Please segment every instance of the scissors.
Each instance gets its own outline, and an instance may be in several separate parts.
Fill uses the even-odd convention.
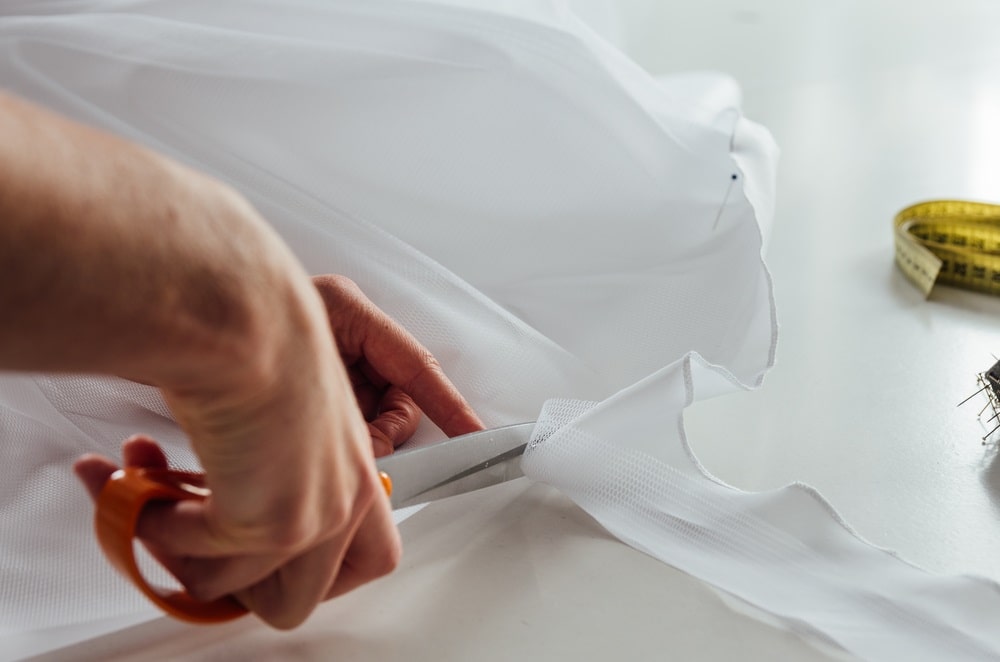
[[[197,601],[184,590],[170,590],[149,583],[138,566],[134,542],[138,520],[144,506],[151,501],[205,500],[210,494],[202,474],[168,469],[124,468],[113,473],[98,496],[95,525],[98,541],[109,561],[141,590],[151,601],[172,616],[193,623],[218,623],[238,618],[248,611],[230,595],[210,602]],[[535,425],[529,422],[472,433],[430,445],[402,451],[376,460],[382,484],[394,509],[417,505],[497,484],[522,476],[519,459],[526,449]]]

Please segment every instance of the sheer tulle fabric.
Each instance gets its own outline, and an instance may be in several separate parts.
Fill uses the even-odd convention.
[[[534,419],[550,398],[603,402],[580,418],[547,416],[538,429],[548,431],[525,459],[529,473],[563,488],[626,541],[783,617],[800,618],[757,594],[779,579],[764,573],[751,589],[730,587],[734,566],[721,557],[706,571],[684,565],[693,547],[660,541],[648,532],[686,530],[684,513],[668,516],[611,493],[588,498],[590,486],[603,485],[591,441],[615,458],[638,452],[659,458],[665,468],[634,489],[680,494],[666,475],[680,474],[734,516],[754,506],[783,522],[787,514],[761,497],[721,488],[699,469],[679,432],[679,413],[691,398],[758,383],[773,359],[776,329],[769,277],[760,259],[760,223],[770,222],[775,151],[767,132],[740,117],[736,87],[725,77],[699,74],[654,81],[559,3],[272,0],[169,1],[11,2],[0,20],[0,83],[16,93],[164,152],[222,178],[243,192],[281,233],[310,271],[344,273],[429,347],[489,426]],[[90,505],[68,471],[71,460],[85,450],[116,454],[121,439],[141,429],[161,440],[178,466],[197,466],[155,390],[113,378],[0,375],[0,531],[3,541],[0,635],[141,613],[150,607],[101,560],[90,531]],[[746,566],[760,566],[752,541],[726,548]],[[812,525],[854,539],[826,509]],[[808,627],[853,650],[844,633],[814,622]],[[412,443],[431,443],[441,434],[425,425]],[[619,448],[625,432],[643,448]]]

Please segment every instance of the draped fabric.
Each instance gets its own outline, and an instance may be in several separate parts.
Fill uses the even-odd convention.
[[[743,147],[767,184],[773,149],[767,136],[741,119],[736,107],[736,87],[721,76],[688,76],[673,83],[654,81],[573,16],[542,3],[516,13],[413,2],[242,1],[209,3],[173,0],[160,2],[29,2],[9,4],[0,25],[0,81],[8,90],[156,149],[221,178],[243,192],[284,237],[311,273],[344,273],[431,349],[489,426],[534,419],[550,397],[602,399],[694,349],[754,384],[769,363],[775,335],[768,278],[761,261],[759,230],[744,191],[745,173],[731,155],[734,136],[754,135]],[[0,452],[2,456],[3,632],[128,613],[146,606],[100,559],[89,528],[90,505],[69,471],[71,460],[85,450],[116,454],[121,439],[145,430],[166,445],[174,464],[194,467],[195,460],[155,390],[113,378],[5,374],[0,381]],[[433,441],[440,433],[426,425],[414,443]]]
[[[760,586],[781,581],[783,557],[749,587],[732,579],[766,564],[757,538],[725,539],[727,555],[698,554],[691,538],[648,542],[663,532],[687,531],[697,517],[683,505],[692,493],[716,515],[698,526],[719,526],[756,503],[792,547],[800,534],[796,512],[718,484],[699,467],[683,437],[679,413],[691,400],[759,383],[774,357],[776,326],[769,276],[761,260],[761,229],[771,218],[776,150],[766,130],[741,117],[737,85],[722,75],[695,73],[654,80],[560,2],[370,0],[12,0],[0,15],[0,84],[16,94],[153,148],[225,180],[246,195],[313,273],[343,273],[430,349],[488,426],[534,420],[551,400],[524,463],[528,474],[562,488],[625,541],[795,623],[806,607],[777,602]],[[198,466],[156,390],[111,377],[0,374],[0,573],[0,636],[152,612],[139,595],[105,564],[91,536],[91,507],[69,466],[82,451],[116,454],[122,438],[141,430],[163,442],[175,466]],[[850,627],[830,628],[818,606],[806,630],[858,652]],[[842,533],[886,564],[899,562],[859,542],[826,507],[815,527]],[[655,458],[641,485],[617,460]],[[434,443],[442,434],[425,423],[411,443]],[[691,555],[714,562],[715,570],[686,562]],[[626,494],[597,487],[624,481]]]

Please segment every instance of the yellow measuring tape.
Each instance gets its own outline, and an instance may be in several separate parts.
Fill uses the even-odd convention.
[[[894,220],[896,264],[926,296],[937,282],[1000,296],[1000,205],[956,200],[937,200],[916,204],[899,211]]]

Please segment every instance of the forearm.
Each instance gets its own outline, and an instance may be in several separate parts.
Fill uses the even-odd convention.
[[[248,364],[267,345],[277,311],[264,309],[270,302],[288,303],[293,318],[286,323],[310,325],[309,319],[295,319],[295,302],[306,297],[307,279],[289,253],[240,197],[222,185],[127,142],[74,123],[10,97],[0,96],[0,337],[0,369],[109,372],[150,381],[183,384],[204,372]]]

